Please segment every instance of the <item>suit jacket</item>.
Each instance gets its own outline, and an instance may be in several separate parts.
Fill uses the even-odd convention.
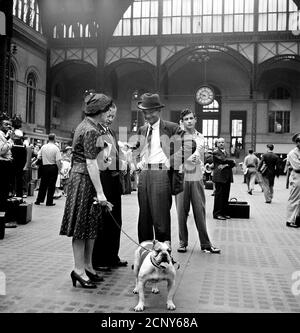
[[[262,155],[258,168],[258,170],[259,172],[261,168],[264,161],[266,163],[267,169],[263,176],[269,178],[270,182],[274,181],[275,176],[279,176],[280,169],[279,162],[280,164],[280,160],[279,158],[275,153],[271,152],[268,152]]]
[[[163,151],[170,162],[171,167],[176,170],[178,170],[178,166],[182,164],[182,150],[181,152],[182,145],[182,141],[183,131],[178,124],[160,119],[160,134],[161,146]],[[148,129],[148,125],[144,125],[138,129],[138,140],[134,146],[137,163],[141,158],[141,153],[147,144],[146,138]]]
[[[123,175],[120,171],[120,165],[121,161],[119,160],[124,160],[125,158],[117,143],[117,136],[115,131],[110,128],[107,129],[107,134],[103,134],[103,139],[108,143],[112,145],[110,154],[110,158],[112,158],[112,162],[110,166],[109,166],[104,170],[100,173],[102,177],[105,177],[106,173],[108,173],[113,177],[118,177],[119,181],[119,188],[111,188],[111,191],[115,193],[119,191],[121,195],[125,193],[123,193],[122,183],[122,179]]]
[[[172,190],[172,194],[180,193],[183,189],[183,176],[179,172],[179,167],[183,162],[182,137],[184,132],[178,124],[160,119],[160,143],[163,151],[166,156],[169,160],[170,164],[169,176]],[[141,159],[141,154],[146,146],[147,144],[146,138],[148,129],[148,125],[144,125],[138,129],[138,140],[133,146],[135,153],[134,154],[138,163]]]
[[[235,165],[235,164],[234,160],[230,159],[227,158],[227,154],[225,151],[225,155],[218,147],[213,153],[213,162],[214,166],[213,173],[213,179],[212,177],[213,182],[218,182],[222,183],[233,182],[233,174],[232,169]],[[219,165],[223,165],[228,164],[229,165],[222,169],[219,169]]]

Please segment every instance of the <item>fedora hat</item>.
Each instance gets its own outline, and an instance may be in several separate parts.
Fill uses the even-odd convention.
[[[300,131],[298,134],[297,132],[294,136],[293,134],[292,141],[295,142],[296,142],[297,139],[300,138]]]
[[[141,101],[137,103],[138,108],[144,110],[153,109],[157,109],[162,108],[166,105],[161,104],[159,95],[157,94],[146,93],[141,96]]]

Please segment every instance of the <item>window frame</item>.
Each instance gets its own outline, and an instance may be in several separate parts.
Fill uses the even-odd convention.
[[[36,113],[35,115],[36,109],[36,98],[37,82],[36,75],[32,72],[30,72],[27,77],[26,84],[26,122],[29,123],[33,124],[35,123]]]

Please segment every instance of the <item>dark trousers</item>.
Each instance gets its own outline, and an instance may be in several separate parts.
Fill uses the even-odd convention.
[[[229,196],[230,192],[231,182],[221,183],[216,181],[215,186],[214,206],[213,213],[213,217],[228,215],[227,211],[228,205]]]
[[[47,197],[46,204],[50,206],[53,202],[53,196],[55,191],[55,187],[58,174],[58,168],[56,164],[54,165],[44,165],[40,167],[41,169],[41,181],[40,183],[38,195],[36,201],[40,203],[44,202],[47,193]]]
[[[14,175],[13,186],[14,194],[18,197],[22,197],[23,195],[23,169],[15,168],[14,171]]]
[[[24,170],[23,173],[23,194],[29,195],[28,194],[29,184],[31,181],[31,168]]]
[[[122,222],[121,199],[121,189],[120,176],[116,172],[106,171],[101,172],[101,181],[104,193],[108,201],[114,205],[111,213],[115,220],[115,222],[107,211],[103,211],[100,225],[99,225],[97,237],[95,241],[92,260],[94,267],[101,266],[110,266],[116,263],[120,260],[118,254],[120,246],[120,241]]]
[[[167,170],[144,170],[140,173],[138,188],[138,199],[140,211],[139,210],[138,229],[138,238],[140,243],[146,240],[153,240],[155,234],[155,239],[159,241],[171,241],[171,234],[170,230],[171,220],[170,211],[172,204],[171,186]]]
[[[0,212],[2,212],[6,211],[7,206],[7,202],[6,202],[8,198],[11,179],[12,162],[0,160]]]

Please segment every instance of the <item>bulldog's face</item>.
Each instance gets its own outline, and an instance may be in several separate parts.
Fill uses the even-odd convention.
[[[171,252],[171,248],[170,243],[169,241],[161,242],[155,240],[153,243],[153,255],[157,264],[160,265],[163,263],[165,263],[170,264],[172,261],[170,256]]]

